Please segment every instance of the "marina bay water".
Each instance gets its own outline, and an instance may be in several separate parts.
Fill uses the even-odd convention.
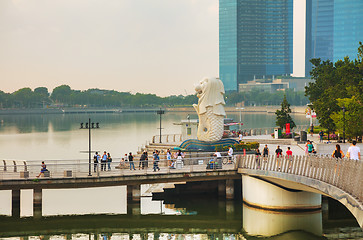
[[[21,197],[21,220],[8,217],[11,213],[11,191],[0,191],[0,219],[0,239],[83,239],[87,240],[106,239],[227,239],[225,240],[266,238],[281,239],[337,239],[342,238],[359,239],[363,235],[355,219],[343,207],[336,203],[332,206],[324,200],[322,210],[311,212],[273,212],[260,210],[246,206],[240,200],[231,202],[221,199],[202,196],[178,199],[172,201],[152,200],[151,193],[155,185],[142,185],[139,214],[128,214],[126,194],[126,186],[105,187],[101,188],[43,190],[43,199],[42,214],[45,218],[33,219],[32,190],[21,190]],[[74,159],[88,161],[88,154],[83,152],[88,151],[88,131],[80,128],[80,123],[90,120],[100,123],[100,128],[92,130],[92,150],[109,151],[113,157],[118,158],[129,152],[135,152],[155,135],[159,134],[159,116],[154,113],[110,113],[106,114],[20,115],[0,115],[0,153],[3,159],[28,160]],[[275,115],[266,113],[242,113],[243,129],[275,127]],[[196,113],[191,112],[167,112],[162,118],[162,134],[180,133],[180,126],[174,124],[190,115],[191,119],[197,119]],[[295,114],[293,117],[297,125],[306,125],[310,122],[301,114]],[[236,113],[227,113],[229,118],[239,121],[240,114]]]
[[[0,150],[2,158],[7,159],[23,160],[72,159],[88,159],[88,154],[84,152],[88,151],[88,130],[84,129],[80,129],[80,122],[86,123],[90,117],[92,122],[99,122],[100,128],[91,130],[92,151],[93,150],[110,152],[112,157],[117,158],[123,157],[125,153],[131,152],[135,153],[141,146],[151,141],[153,136],[159,135],[159,116],[155,113],[109,113],[105,114],[59,114],[37,115],[0,115]],[[275,114],[269,113],[249,113],[242,113],[243,129],[275,127]],[[191,119],[197,119],[195,112],[166,112],[162,117],[162,134],[171,134],[180,133],[180,126],[174,124],[186,119],[189,113]],[[307,125],[309,121],[303,114],[294,114],[293,117],[297,125]],[[227,113],[227,117],[239,121],[240,116],[238,112],[236,113]]]

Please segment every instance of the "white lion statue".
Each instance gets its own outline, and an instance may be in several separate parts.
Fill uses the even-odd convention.
[[[224,127],[224,122],[225,112],[224,108],[225,102],[223,96],[225,92],[223,82],[218,78],[204,78],[199,84],[194,87],[197,93],[198,101],[198,105],[194,104],[193,105],[199,117],[199,123],[197,135],[198,139],[204,141],[217,141],[221,139],[223,135]]]

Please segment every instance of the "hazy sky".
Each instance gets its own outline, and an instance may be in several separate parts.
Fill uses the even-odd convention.
[[[152,93],[163,96],[194,93],[194,84],[206,76],[218,76],[218,0],[0,0],[0,90],[11,92],[23,87],[33,88],[44,86],[50,90],[62,84],[68,84],[72,89],[83,90],[91,88],[110,89],[121,91]]]

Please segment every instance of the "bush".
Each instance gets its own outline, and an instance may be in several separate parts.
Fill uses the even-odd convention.
[[[253,150],[259,148],[259,143],[257,142],[250,142],[246,143],[242,142],[243,143],[237,144],[232,145],[232,148],[236,151],[243,151],[243,149],[247,149],[245,150],[247,151]],[[229,147],[230,146],[227,146],[222,148],[222,151],[228,151]],[[216,146],[216,150],[217,148],[219,146]]]

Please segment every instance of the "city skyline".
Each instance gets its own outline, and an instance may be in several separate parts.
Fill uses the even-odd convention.
[[[166,0],[149,1],[145,0],[135,1],[130,0],[116,1],[85,1],[81,0],[63,1],[57,0],[49,1],[4,0],[0,2],[0,67],[1,91],[12,92],[24,87],[47,87],[49,91],[60,85],[65,84],[76,90],[84,90],[92,88],[107,89],[123,92],[156,94],[161,96],[194,94],[194,84],[200,81],[203,77],[218,76],[218,0],[180,0],[171,2]]]

